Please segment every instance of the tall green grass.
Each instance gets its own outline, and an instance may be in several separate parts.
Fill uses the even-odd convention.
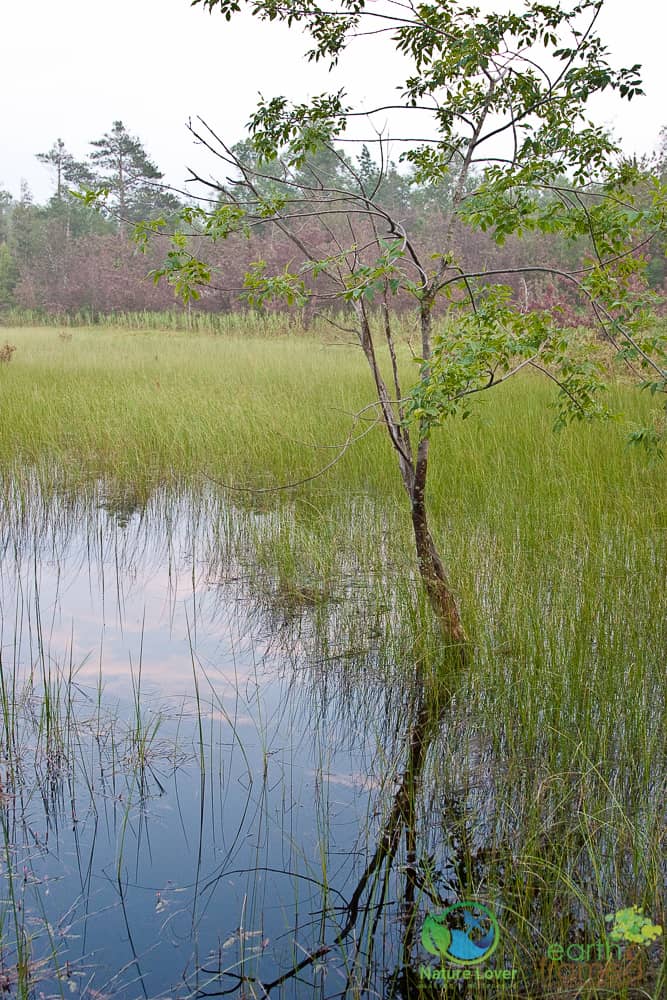
[[[0,312],[0,327],[12,328],[27,327],[41,327],[63,329],[100,327],[124,330],[186,331],[213,334],[225,334],[237,332],[250,322],[263,335],[284,335],[291,331],[303,329],[299,320],[282,315],[270,314],[211,313],[181,309],[157,311],[146,310],[132,311],[118,310],[108,313],[100,313],[94,310],[82,309],[71,312],[51,313],[34,309],[11,308]]]
[[[35,309],[11,308],[0,311],[0,329],[37,328],[56,329],[65,331],[77,328],[127,330],[132,331],[185,332],[224,336],[246,336],[281,337],[314,334],[332,339],[340,326],[349,325],[349,319],[339,313],[306,315],[302,312],[260,312],[255,310],[226,312],[209,312],[189,309],[124,311],[119,309],[105,314],[85,308],[71,312],[51,313]],[[413,330],[413,322],[406,316],[394,320],[398,335],[405,336]]]

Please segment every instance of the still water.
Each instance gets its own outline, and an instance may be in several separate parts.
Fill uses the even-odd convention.
[[[401,627],[390,585],[373,588],[341,554],[339,597],[322,591],[316,578],[292,589],[258,557],[264,543],[291,522],[290,506],[234,506],[211,490],[110,491],[101,484],[71,491],[41,488],[36,481],[27,489],[8,487],[0,528],[0,990],[22,997],[195,998],[206,996],[426,1000],[436,997],[537,998],[579,989],[592,970],[547,960],[549,942],[598,941],[605,912],[641,900],[646,884],[638,841],[619,844],[618,826],[596,818],[638,808],[633,761],[615,758],[583,776],[573,765],[570,744],[546,766],[554,744],[547,724],[532,756],[522,756],[516,734],[484,721],[478,670],[453,681],[440,664],[430,676],[416,660],[413,626]],[[661,956],[658,942],[612,967],[594,970],[607,995],[656,996]],[[488,946],[484,967],[445,965],[446,940]],[[665,811],[658,783],[638,803],[653,825]],[[493,677],[501,684],[508,662],[492,653]],[[403,653],[393,657],[392,633],[409,636]],[[442,911],[455,911],[443,932]]]
[[[0,595],[4,721],[2,747],[4,869],[2,912],[4,982],[13,989],[23,960],[35,994],[143,997],[219,995],[224,989],[257,996],[287,972],[283,995],[337,994],[360,972],[349,950],[334,946],[348,915],[349,896],[368,863],[382,819],[381,793],[395,786],[394,738],[386,705],[371,693],[352,712],[347,692],[304,665],[307,613],[290,629],[252,601],[243,568],[230,558],[220,567],[220,536],[212,540],[210,505],[203,504],[197,517],[187,497],[157,496],[146,505],[105,495],[101,487],[92,498],[33,499],[3,532]],[[244,513],[255,528],[268,514]],[[389,926],[384,945],[391,951]]]

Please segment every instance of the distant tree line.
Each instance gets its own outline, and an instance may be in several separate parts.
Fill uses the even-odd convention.
[[[17,199],[0,188],[0,308],[20,307],[58,314],[83,310],[103,313],[118,310],[162,310],[178,306],[168,285],[151,281],[146,275],[161,262],[159,241],[152,241],[147,252],[142,254],[132,238],[136,223],[153,220],[166,235],[173,231],[184,204],[192,204],[191,227],[183,238],[199,252],[206,241],[207,260],[216,277],[192,307],[209,311],[229,311],[249,305],[244,276],[259,259],[272,274],[290,266],[294,245],[270,226],[257,226],[246,234],[213,239],[199,227],[196,195],[187,201],[164,185],[162,172],[149,156],[139,138],[130,134],[122,121],[115,121],[109,131],[90,143],[91,150],[85,159],[76,159],[59,137],[48,151],[36,154],[39,161],[51,169],[55,191],[45,204],[36,204],[25,182]],[[419,182],[413,169],[376,161],[367,145],[354,157],[340,149],[325,148],[311,154],[290,181],[305,193],[302,208],[292,223],[306,234],[320,190],[340,190],[342,207],[351,176],[360,177],[369,190],[381,185],[382,201],[394,215],[400,214],[426,246],[437,243],[438,230],[444,230],[457,178],[453,169],[447,182],[436,185]],[[503,261],[517,267],[547,259],[554,265],[576,266],[582,252],[576,240],[567,242],[538,231],[510,237],[503,248]],[[526,309],[559,308],[566,322],[576,322],[578,307],[573,299],[568,302],[548,279],[515,280],[515,293]],[[499,250],[491,235],[460,228],[455,235],[459,256],[470,270],[492,268]],[[661,296],[667,294],[665,246],[652,241],[646,255],[645,282]],[[667,130],[662,131],[657,154],[638,163],[646,177],[647,193],[653,178],[667,180]],[[202,200],[209,205],[223,183],[193,176]],[[345,213],[332,211],[330,219],[332,254],[345,222]],[[102,211],[88,204],[77,194],[84,189],[105,191]],[[262,194],[268,202],[281,197],[281,184],[267,173]],[[244,140],[233,148],[238,159],[256,165],[257,152]]]

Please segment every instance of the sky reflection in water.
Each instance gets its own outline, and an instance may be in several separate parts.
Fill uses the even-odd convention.
[[[204,558],[206,523],[191,524],[187,502],[180,500],[170,519],[154,522],[149,510],[119,513],[100,504],[96,512],[70,510],[65,518],[33,520],[20,532],[8,526],[0,551],[0,609],[3,674],[8,687],[32,675],[36,689],[60,690],[60,721],[75,718],[61,755],[47,744],[38,700],[25,701],[21,756],[25,784],[6,807],[5,844],[12,870],[12,886],[5,872],[3,912],[7,934],[13,932],[10,890],[19,895],[33,963],[56,953],[62,981],[43,971],[44,994],[146,996],[191,995],[234,985],[234,978],[219,979],[220,968],[273,978],[321,938],[323,864],[331,887],[330,906],[336,907],[366,859],[359,831],[368,823],[369,793],[378,784],[371,764],[377,744],[372,728],[348,738],[342,725],[335,729],[336,709],[313,711],[313,692],[239,594],[239,587],[212,581]],[[3,788],[9,788],[11,761],[5,753]],[[332,957],[328,975],[343,979]]]

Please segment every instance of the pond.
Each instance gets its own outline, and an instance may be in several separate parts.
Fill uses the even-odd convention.
[[[403,664],[388,684],[379,634],[372,632],[362,648],[346,637],[337,601],[314,588],[286,589],[262,579],[242,550],[275,528],[275,511],[235,507],[214,493],[157,489],[147,496],[97,485],[86,492],[43,493],[35,481],[30,493],[12,496],[0,536],[2,900],[2,989],[21,996],[141,997],[540,996],[534,955],[544,954],[545,932],[535,928],[534,898],[519,893],[531,876],[524,857],[521,872],[511,833],[525,792],[457,701],[450,683],[425,682],[418,662]],[[497,936],[481,977],[474,960],[451,964],[440,981],[439,943],[429,951],[428,918],[464,899],[486,903]],[[584,887],[573,903],[559,896],[560,919],[585,927]],[[650,980],[646,954],[623,989]],[[637,879],[628,858],[615,873],[624,887]],[[454,913],[454,937],[468,931],[469,912]],[[550,862],[545,838],[528,852]],[[443,769],[442,760],[456,747],[459,764]],[[584,864],[581,880],[604,877]],[[356,600],[363,605],[363,581],[357,581]],[[517,969],[517,940],[526,965]],[[516,913],[519,895],[527,909]]]
[[[18,964],[23,958],[40,990],[76,992],[131,996],[194,995],[216,981],[231,985],[243,974],[271,981],[313,950],[314,942],[334,940],[347,889],[366,863],[375,797],[391,764],[383,707],[355,721],[334,686],[321,701],[311,676],[296,669],[294,645],[287,651],[244,594],[239,567],[225,567],[232,583],[213,579],[206,557],[206,518],[193,527],[188,502],[161,497],[148,511],[100,492],[92,509],[62,497],[51,505],[49,517],[35,497],[23,531],[4,537],[1,586],[4,729],[3,791],[7,889],[3,922],[5,942],[15,931]],[[349,970],[333,958],[318,962],[317,979],[327,976],[343,985]]]

